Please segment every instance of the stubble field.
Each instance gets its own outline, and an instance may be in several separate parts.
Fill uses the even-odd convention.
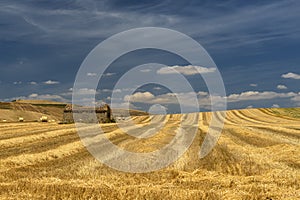
[[[212,113],[199,113],[199,124],[198,131],[193,143],[187,152],[178,160],[166,168],[150,173],[126,173],[117,171],[98,162],[86,149],[81,142],[73,124],[60,125],[56,123],[0,123],[0,199],[300,199],[300,109],[248,109],[227,111],[225,126],[215,148],[204,159],[199,159],[198,154],[202,143],[207,132]],[[107,136],[113,143],[125,149],[140,152],[146,152],[156,150],[167,144],[175,136],[175,130],[179,127],[181,115],[173,114],[163,118],[168,121],[158,134],[148,139],[140,140],[128,135],[117,128],[116,124],[105,124],[101,125]],[[153,116],[140,116],[133,119],[142,126],[148,123]]]

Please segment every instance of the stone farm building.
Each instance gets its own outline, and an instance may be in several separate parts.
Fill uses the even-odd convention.
[[[112,119],[111,114],[111,109],[108,104],[102,105],[104,106],[96,107],[95,109],[92,107],[86,107],[78,106],[74,108],[71,104],[66,105],[66,106],[64,110],[63,117],[63,123],[74,123],[73,114],[76,115],[77,115],[77,121],[83,122],[86,123],[96,123],[94,122],[104,123],[111,122]],[[96,114],[97,118],[97,121],[93,118],[93,113]]]

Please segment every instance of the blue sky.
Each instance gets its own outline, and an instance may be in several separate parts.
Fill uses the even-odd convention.
[[[132,28],[147,27],[161,27],[173,29],[186,34],[200,43],[208,52],[215,62],[223,78],[226,91],[226,97],[229,109],[252,107],[291,107],[300,106],[300,56],[300,1],[201,1],[196,0],[186,1],[155,0],[147,1],[106,0],[100,1],[88,0],[46,1],[25,1],[2,0],[0,5],[0,98],[3,102],[18,98],[33,98],[66,101],[70,100],[76,74],[83,60],[92,49],[103,40],[115,34]],[[105,78],[105,84],[98,85],[97,96],[99,100],[109,101],[112,87],[125,71],[136,65],[153,61],[170,66],[186,66],[188,63],[167,52],[144,50],[121,57],[113,63]],[[169,89],[152,85],[147,85],[136,91],[139,98],[133,96],[131,104],[133,107],[147,110],[155,98],[168,98]],[[209,95],[204,93],[208,90],[198,74],[185,76],[193,86],[196,93],[201,93],[203,101],[208,101]],[[178,106],[172,101],[164,100],[161,104],[170,112],[177,112]],[[209,104],[200,102],[201,110],[209,110]],[[84,92],[94,92],[87,87]]]

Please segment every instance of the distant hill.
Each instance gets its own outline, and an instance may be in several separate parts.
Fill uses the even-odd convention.
[[[23,103],[36,104],[43,104],[41,105],[50,104],[62,104],[66,105],[68,103],[60,102],[45,100],[34,100],[30,99],[26,100],[24,99],[20,99],[13,102],[19,103]]]
[[[11,102],[0,102],[0,122],[6,121],[9,122],[13,122],[18,121],[21,116],[26,121],[38,121],[42,116],[46,116],[50,120],[61,121],[63,117],[63,113],[65,106],[68,104],[64,102],[59,102],[44,100],[18,100]],[[128,115],[125,109],[113,109],[113,113],[114,117],[127,117]],[[130,110],[129,112],[131,116],[137,116],[148,115],[148,113],[143,111],[135,110]]]
[[[127,117],[128,115],[128,111],[126,109],[118,108],[114,108],[113,110],[112,108],[112,113],[114,117]],[[132,116],[140,116],[149,115],[149,113],[146,113],[148,112],[138,110],[130,109],[129,111],[129,115]]]
[[[34,100],[30,101],[24,100],[17,100],[19,101],[9,102],[0,102],[0,122],[4,120],[8,122],[18,121],[20,116],[21,117],[26,121],[35,121],[39,120],[42,116],[47,116],[48,119],[58,121],[62,119],[64,109],[66,104],[64,103],[55,102],[39,100]]]

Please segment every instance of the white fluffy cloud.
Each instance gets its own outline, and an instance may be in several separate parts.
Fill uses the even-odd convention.
[[[131,91],[132,93],[134,90],[134,88],[114,88],[113,90],[111,89],[102,89],[101,92],[109,93],[110,92],[119,93]]]
[[[103,74],[103,76],[107,76],[107,77],[115,75],[117,73],[108,73],[110,72]]]
[[[105,92],[111,92],[113,90],[107,89],[103,89],[100,91]]]
[[[44,84],[49,85],[59,84],[61,82],[50,80],[46,81],[45,80]]]
[[[76,92],[77,95],[85,96],[97,94],[100,93],[97,90],[88,88],[79,88],[81,89],[77,89]],[[75,90],[73,88],[69,88],[67,92],[63,93],[61,93],[59,94],[67,98],[71,98],[69,97],[73,95],[72,94]]]
[[[33,81],[29,82],[30,85],[37,85],[37,82]]]
[[[186,66],[179,66],[175,65],[177,66],[167,66],[162,68],[157,71],[158,74],[172,74],[181,73],[185,75],[190,75],[201,74],[212,73],[216,71],[216,68],[209,68],[198,66],[194,66],[190,65]]]
[[[161,90],[163,88],[159,87],[155,87],[152,89],[157,90]]]
[[[298,95],[292,98],[291,97],[291,101],[296,102],[294,103],[298,106],[300,106],[300,93],[299,91]]]
[[[130,95],[126,95],[124,98],[125,101],[140,102],[148,102],[154,100],[156,98],[152,93],[148,92],[137,92],[137,93]]]
[[[280,90],[289,89],[284,85],[277,85],[277,89],[282,89]]]
[[[12,83],[15,85],[23,84],[22,83],[22,81],[16,81]]]
[[[207,96],[208,94],[208,92],[200,91],[197,93],[199,96]]]
[[[231,94],[226,97],[210,95],[206,92],[199,91],[201,92],[195,93],[191,92],[187,93],[170,93],[158,95],[156,96],[149,92],[139,92],[131,95],[127,95],[124,99],[126,101],[143,103],[156,104],[178,104],[179,99],[184,105],[194,107],[192,99],[197,95],[198,101],[200,108],[210,109],[212,101],[216,103],[224,102],[225,99],[229,103],[245,101],[250,101],[265,100],[281,98],[288,98],[292,101],[300,105],[300,93],[289,92],[287,93],[280,93],[269,91],[260,92],[258,91],[248,91],[237,94]]]
[[[68,100],[59,95],[49,94],[41,94],[33,93],[27,96],[28,97],[22,96],[24,97],[17,97],[13,99],[30,99],[47,100],[53,101],[64,102],[69,102]]]
[[[200,106],[201,107],[210,108],[211,102],[211,98],[215,98],[213,97],[208,96],[208,93],[204,92],[200,92],[196,93],[192,92],[184,93],[169,93],[158,95],[156,96],[149,92],[137,92],[137,93],[130,95],[125,96],[124,100],[126,101],[143,103],[156,104],[178,104],[179,100],[181,102],[180,103],[188,107],[196,108],[195,102],[195,98],[196,98]]]
[[[34,93],[32,95],[31,93],[28,97],[30,98],[34,98],[38,97],[38,94]]]
[[[287,98],[296,96],[297,94],[292,92],[286,93],[280,93],[269,91],[260,92],[256,91],[248,91],[238,94],[232,94],[227,97],[227,101],[230,102],[246,101],[253,100],[262,100],[278,98]]]
[[[150,69],[142,69],[139,71],[144,72],[146,73],[147,72],[153,71]]]
[[[299,101],[300,103],[300,93],[297,94],[299,95],[294,97],[290,100],[295,101]]]
[[[279,108],[281,107],[277,104],[274,104],[273,103],[272,108]]]
[[[92,95],[97,93],[98,92],[94,89],[85,88],[81,88],[77,90],[76,93],[76,94],[81,95]],[[73,92],[73,89],[72,90]]]
[[[90,72],[86,74],[88,75],[86,76],[93,77],[97,76],[97,73],[93,73]]]
[[[167,107],[157,104],[154,104],[153,107],[152,105],[148,111],[148,113],[155,114],[166,114],[168,109]]]
[[[295,73],[290,72],[286,74],[284,74],[281,76],[282,78],[291,79],[300,79],[300,75],[299,74],[295,74]]]

